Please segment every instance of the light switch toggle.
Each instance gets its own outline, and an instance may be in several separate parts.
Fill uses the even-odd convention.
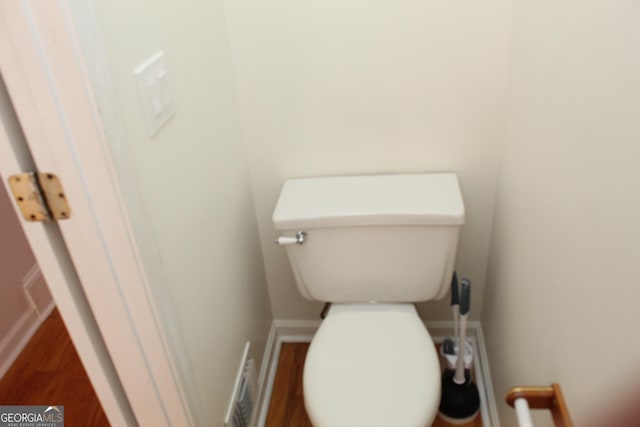
[[[173,102],[169,79],[169,75],[166,64],[164,52],[160,51],[135,69],[133,72],[135,77],[140,101],[148,132],[149,137],[155,135],[160,129],[174,114]]]

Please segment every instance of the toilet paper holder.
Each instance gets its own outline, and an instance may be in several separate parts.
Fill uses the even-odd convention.
[[[505,399],[508,404],[516,409],[516,413],[521,427],[532,426],[529,409],[546,409],[550,410],[556,427],[573,427],[574,425],[569,414],[568,408],[559,384],[554,383],[549,386],[523,386],[513,387],[507,394]]]

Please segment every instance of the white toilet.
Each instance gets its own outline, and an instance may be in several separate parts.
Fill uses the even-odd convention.
[[[303,387],[305,406],[312,424],[317,427],[429,427],[437,414],[440,397],[440,367],[434,345],[414,306],[414,302],[442,299],[448,291],[453,271],[459,232],[465,218],[465,211],[456,175],[452,173],[427,174],[352,176],[286,180],[272,218],[281,236],[276,240],[285,246],[299,290],[306,299],[333,303],[311,343],[304,366]]]

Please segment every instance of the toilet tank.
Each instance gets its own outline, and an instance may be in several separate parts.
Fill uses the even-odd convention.
[[[290,243],[285,246],[299,291],[307,299],[330,302],[413,302],[441,299],[447,292],[452,278],[460,230],[465,220],[465,210],[457,178],[454,173],[435,173],[329,177],[285,180],[273,216],[273,222],[279,236],[294,237],[298,231],[305,231],[304,244]]]

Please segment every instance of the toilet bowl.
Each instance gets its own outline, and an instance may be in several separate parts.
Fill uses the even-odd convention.
[[[438,358],[430,336],[412,304],[334,304],[316,334],[307,353],[303,376],[305,408],[314,427],[429,427],[437,414],[440,397],[440,370]]]

